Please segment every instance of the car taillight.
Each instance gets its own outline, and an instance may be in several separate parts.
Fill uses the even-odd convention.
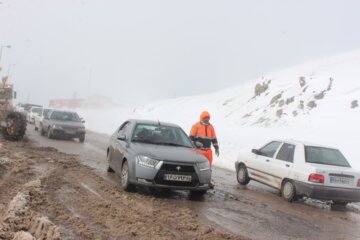
[[[358,179],[357,186],[358,187],[360,187],[360,179]]]
[[[309,182],[320,183],[324,183],[324,176],[319,174],[315,174],[313,173],[309,175],[308,180]]]

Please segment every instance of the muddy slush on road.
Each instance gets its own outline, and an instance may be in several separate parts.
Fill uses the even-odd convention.
[[[167,203],[160,199],[137,193],[125,193],[119,187],[97,175],[90,167],[80,164],[76,156],[62,153],[53,148],[36,147],[28,142],[8,142],[0,141],[0,150],[1,154],[0,163],[0,239],[31,239],[31,235],[37,239],[167,239],[245,239],[240,237],[218,231],[211,227],[202,224],[196,214],[188,208]]]
[[[342,211],[331,211],[327,203],[306,199],[293,203],[284,202],[276,191],[253,182],[244,187],[237,184],[234,172],[216,168],[212,171],[216,189],[210,191],[201,198],[192,198],[187,191],[151,191],[145,188],[138,188],[136,192],[128,193],[120,190],[120,179],[115,174],[106,172],[107,166],[106,151],[108,136],[91,132],[87,133],[87,139],[83,145],[79,142],[45,138],[30,128],[27,133],[28,141],[14,143],[1,140],[0,155],[0,239],[13,239],[14,235],[24,236],[29,233],[39,239],[79,239],[248,239],[360,239],[360,214],[356,205],[351,205]]]

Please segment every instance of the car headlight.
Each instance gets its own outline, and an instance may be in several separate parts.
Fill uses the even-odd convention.
[[[140,155],[136,157],[136,162],[137,164],[142,166],[151,168],[155,168],[156,166],[160,161],[155,159],[150,158],[146,156],[144,156]]]
[[[51,127],[54,129],[63,129],[62,126],[56,125],[55,124]]]
[[[208,161],[200,163],[197,164],[197,165],[200,171],[203,171],[210,170],[210,165]]]

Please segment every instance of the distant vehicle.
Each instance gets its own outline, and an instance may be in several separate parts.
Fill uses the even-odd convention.
[[[49,139],[54,138],[62,138],[69,139],[78,138],[81,143],[85,141],[85,127],[83,123],[86,122],[80,118],[76,112],[59,110],[52,110],[46,115],[45,115],[41,126],[40,127],[40,131],[41,135],[47,135]]]
[[[141,120],[128,120],[121,125],[114,133],[111,137],[107,151],[107,156],[109,163],[108,172],[114,172],[121,177],[121,185],[124,190],[131,190],[136,185],[151,187],[172,189],[189,190],[195,194],[201,195],[206,193],[210,186],[211,174],[210,164],[204,156],[198,152],[192,142],[181,128],[174,124],[160,122]]]
[[[43,107],[41,105],[26,103],[24,104],[22,104],[22,108],[23,108],[25,112],[29,113],[32,107]]]
[[[31,108],[28,114],[27,115],[27,120],[30,124],[34,124],[35,122],[35,116],[38,116],[41,112],[43,108],[41,107],[31,107]]]
[[[36,115],[35,116],[35,131],[38,131],[36,130],[41,129],[42,124],[44,116],[45,116],[51,111],[55,109],[47,108],[42,108],[40,114]]]
[[[318,145],[289,140],[275,140],[270,142],[258,150],[254,149],[246,156],[239,156],[235,164],[238,182],[242,185],[248,184],[250,180],[254,180],[270,186],[280,190],[283,198],[288,201],[292,201],[302,196],[323,200],[332,200],[334,205],[344,206],[350,202],[360,202],[360,172],[353,169],[339,150]]]

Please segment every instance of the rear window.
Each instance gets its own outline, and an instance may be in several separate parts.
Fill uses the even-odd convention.
[[[339,150],[335,149],[319,147],[309,146],[305,146],[305,152],[306,162],[320,164],[338,166],[347,167],[351,167],[347,160],[346,159]]]

